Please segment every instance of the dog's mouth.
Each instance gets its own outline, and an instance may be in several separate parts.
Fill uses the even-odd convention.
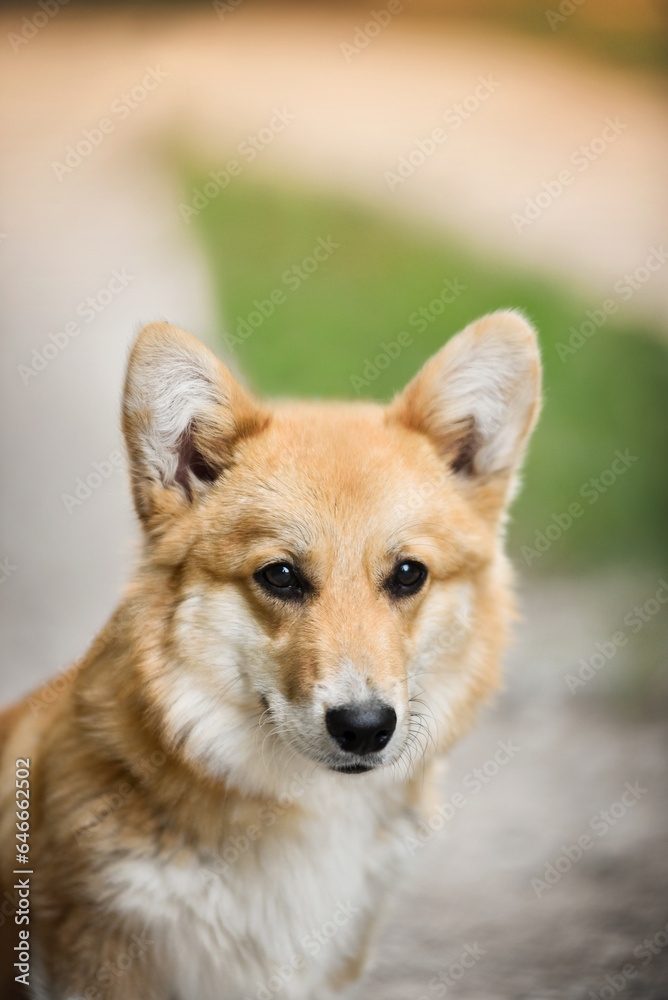
[[[352,764],[348,765],[332,765],[330,769],[339,773],[348,774],[359,774],[368,772],[375,769],[374,765],[356,764]]]

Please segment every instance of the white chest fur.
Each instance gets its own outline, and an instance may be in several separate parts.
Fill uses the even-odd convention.
[[[405,855],[401,841],[408,819],[403,802],[403,787],[382,776],[323,776],[306,788],[298,820],[286,822],[273,808],[259,814],[258,821],[227,840],[215,859],[190,853],[167,860],[134,860],[117,863],[108,873],[115,909],[134,916],[147,925],[151,948],[156,947],[159,967],[169,969],[168,981],[175,1000],[271,1000],[276,995],[282,1000],[321,1000],[340,995],[328,986],[338,973],[358,957],[367,927],[377,915],[385,888],[395,881]]]

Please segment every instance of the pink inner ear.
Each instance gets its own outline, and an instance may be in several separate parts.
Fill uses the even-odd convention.
[[[192,499],[192,475],[203,482],[214,482],[219,473],[208,464],[197,447],[194,440],[194,428],[192,422],[180,437],[178,444],[178,462],[173,481],[183,488],[189,499]]]

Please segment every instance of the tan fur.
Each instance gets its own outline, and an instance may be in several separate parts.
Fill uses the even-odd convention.
[[[269,809],[259,840],[221,882],[234,896],[236,871],[256,882],[262,900],[263,865],[290,865],[291,849],[321,824],[326,841],[328,795],[337,796],[369,821],[371,841],[385,851],[422,796],[422,770],[468,728],[481,701],[495,688],[512,608],[509,572],[502,550],[504,511],[539,402],[539,361],[534,334],[518,315],[503,312],[479,321],[440,351],[392,404],[282,403],[271,408],[254,401],[194,337],[161,323],[141,332],[129,362],[123,416],[136,509],[146,531],[143,556],[119,609],[49,704],[37,694],[0,716],[1,879],[7,889],[14,883],[14,761],[31,757],[31,944],[46,985],[40,996],[102,1000],[201,1000],[180,993],[159,913],[147,932],[151,942],[122,973],[100,980],[99,970],[126,954],[133,936],[146,932],[143,892],[124,883],[129,861],[165,871],[165,883],[221,854]],[[397,709],[397,730],[373,773],[354,775],[329,772],[335,751],[321,718],[339,691],[382,698]],[[349,861],[367,872],[354,945],[344,931],[322,958],[322,997],[336,995],[361,973],[376,902],[385,894],[368,845]],[[220,1000],[255,996],[255,979],[244,979],[258,949],[286,962],[249,926],[217,929],[238,968],[220,987]],[[253,577],[267,562],[297,563],[313,588],[305,600],[289,603],[268,596]],[[385,584],[398,560],[418,560],[428,567],[427,583],[415,596],[391,601]],[[294,899],[280,899],[289,925],[302,880],[316,879],[320,859],[307,855],[303,875],[294,872]],[[0,983],[10,997],[13,975],[5,953]],[[280,994],[287,998],[307,996],[295,978]]]

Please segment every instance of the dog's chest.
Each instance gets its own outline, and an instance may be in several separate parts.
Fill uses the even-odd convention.
[[[358,959],[367,925],[376,916],[381,896],[396,877],[405,853],[402,846],[406,814],[398,798],[381,802],[375,795],[360,795],[356,790],[354,795],[333,795],[331,802],[289,824],[267,811],[252,828],[241,828],[224,842],[217,856],[201,855],[164,861],[129,861],[112,873],[118,907],[145,920],[169,970],[173,1000],[241,1000],[278,994],[288,1000],[302,1000],[316,995],[322,1000],[330,996],[328,984]]]

